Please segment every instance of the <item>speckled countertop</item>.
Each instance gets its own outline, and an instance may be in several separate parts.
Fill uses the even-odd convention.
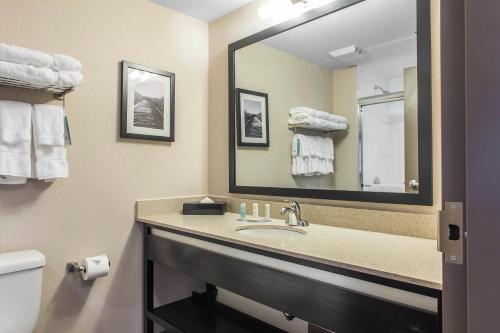
[[[270,234],[269,236],[257,236],[237,232],[235,228],[244,225],[255,225],[256,223],[237,221],[239,214],[227,213],[222,216],[187,216],[176,213],[168,214],[148,216],[138,216],[137,221],[156,226],[163,227],[262,249],[361,272],[436,289],[442,289],[442,273],[441,254],[437,250],[437,242],[433,240],[336,227],[312,224],[304,229],[308,232],[305,236],[300,234],[282,237]],[[265,224],[272,224],[285,225],[283,220],[274,220]]]

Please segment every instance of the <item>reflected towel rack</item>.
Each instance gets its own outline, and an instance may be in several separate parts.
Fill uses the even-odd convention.
[[[345,129],[340,130],[330,130],[330,131],[318,129],[311,128],[302,126],[302,124],[293,125],[289,124],[288,125],[288,129],[294,131],[294,133],[297,133],[297,129],[305,131],[317,132],[321,132],[327,134],[332,134],[339,133],[345,131]]]
[[[52,86],[38,86],[25,81],[23,81],[2,77],[0,77],[0,86],[17,88],[33,90],[46,92],[54,94],[54,97],[59,100],[63,99],[65,95],[73,91],[75,89],[72,87],[68,88]]]

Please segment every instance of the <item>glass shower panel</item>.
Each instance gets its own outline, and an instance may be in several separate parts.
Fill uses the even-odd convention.
[[[388,192],[405,193],[405,146],[404,101],[399,100],[363,106],[360,110],[361,123],[362,153],[362,163],[361,178],[364,191]]]

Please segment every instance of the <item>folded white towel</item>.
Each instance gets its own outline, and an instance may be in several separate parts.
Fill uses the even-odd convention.
[[[31,118],[32,108],[30,104],[12,101],[0,101],[0,143],[13,145],[14,144],[22,142],[31,142]]]
[[[64,139],[64,111],[60,106],[46,105],[34,105],[34,111],[33,124],[34,144],[36,160],[35,164],[36,178],[46,181],[53,181],[62,178],[68,178],[68,164],[66,158],[66,151]]]
[[[333,139],[317,136],[309,136],[301,134],[295,134],[292,140],[292,175],[301,176],[314,176],[332,174],[334,171],[333,165],[334,155]]]
[[[31,176],[31,121],[32,109],[30,104],[11,101],[0,101],[0,184],[8,184],[10,185],[26,183],[27,177]]]
[[[81,83],[83,79],[83,75],[79,72],[73,71],[61,71],[56,73],[58,73],[58,79],[56,83],[55,82],[56,87],[63,88],[72,88],[77,86]]]
[[[53,61],[53,57],[50,55],[40,51],[25,48],[17,46],[9,45],[4,43],[0,43],[0,61],[9,62],[18,64],[31,65],[36,67],[45,68],[49,68]]]
[[[317,110],[307,107],[293,107],[289,112],[291,117],[295,118],[299,121],[301,116],[309,116],[325,120],[344,124],[348,124],[348,119],[345,117],[337,115],[322,111]]]
[[[8,62],[0,61],[0,76],[8,79],[20,81],[25,82],[37,87],[46,87],[54,85],[58,79],[58,74],[54,71],[50,69],[46,68],[40,68],[29,65],[19,64]]]
[[[62,107],[54,105],[33,105],[34,112],[33,131],[36,143],[39,146],[51,146],[62,147],[65,145],[64,134],[64,111]]]
[[[334,171],[333,166],[333,160],[322,159],[314,157],[304,157],[298,156],[293,158],[292,163],[292,175],[297,176],[319,176],[324,175],[333,174]]]
[[[0,143],[0,176],[21,177],[31,177],[31,142],[22,142],[13,145]]]
[[[82,66],[81,62],[78,60],[72,57],[62,54],[52,54],[53,60],[51,67],[53,70],[58,71],[81,72]]]
[[[67,178],[69,173],[68,163],[66,157],[66,147],[57,147],[35,146],[36,164],[36,178],[48,182],[63,178]]]

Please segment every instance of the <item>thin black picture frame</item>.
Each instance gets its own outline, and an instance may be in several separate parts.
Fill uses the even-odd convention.
[[[164,70],[160,70],[130,62],[124,60],[122,63],[122,82],[121,105],[120,137],[123,138],[158,141],[171,142],[175,142],[175,74]],[[129,68],[137,69],[138,70],[167,77],[170,79],[170,110],[169,114],[170,120],[170,127],[169,136],[161,136],[141,134],[129,133],[127,131],[127,119],[128,115],[127,111],[128,91],[128,72]]]
[[[236,89],[237,95],[237,130],[238,146],[249,147],[270,147],[269,126],[269,111],[268,94],[249,90],[239,88]],[[242,138],[243,134],[243,130],[241,127],[241,119],[242,115],[241,100],[241,96],[242,94],[258,96],[259,97],[263,97],[265,101],[265,108],[266,128],[262,130],[266,132],[266,143],[254,143],[244,142]]]
[[[310,189],[249,186],[241,186],[236,184],[236,134],[235,117],[236,113],[235,62],[235,54],[237,50],[258,42],[356,4],[360,3],[366,0],[338,0],[319,8],[311,10],[299,16],[249,36],[233,43],[228,46],[228,55],[229,75],[228,79],[229,97],[228,114],[229,140],[229,193],[302,198],[311,198],[335,200],[367,202],[433,206],[432,143],[432,93],[431,70],[431,45],[430,0],[417,0],[417,49],[418,105],[418,153],[419,193],[397,193]]]

